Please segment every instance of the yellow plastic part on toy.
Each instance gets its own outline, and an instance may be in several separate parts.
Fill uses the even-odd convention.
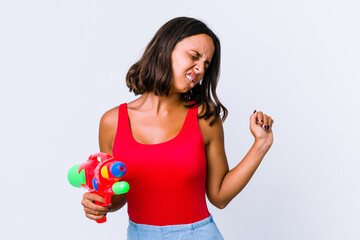
[[[108,179],[106,178],[110,178],[109,177],[108,171],[106,166],[103,166],[101,170],[101,174],[104,178]]]

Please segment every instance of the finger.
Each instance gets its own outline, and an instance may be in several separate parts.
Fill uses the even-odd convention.
[[[100,210],[96,210],[86,207],[84,207],[84,209],[85,213],[89,214],[98,215],[104,215],[108,213],[109,212],[108,209],[104,210],[106,209]]]
[[[268,116],[268,124],[269,124],[267,128],[269,130],[270,129],[272,124],[272,120],[270,116]]]
[[[274,121],[271,117],[270,120],[270,129],[272,129],[272,124],[273,126]]]
[[[269,130],[270,129],[272,124],[272,120],[270,116],[267,116],[267,124],[266,129]]]
[[[89,214],[85,214],[87,218],[88,217],[90,219],[95,220],[99,220],[103,219],[106,215],[107,214],[103,215],[97,215]]]
[[[85,193],[83,197],[84,198],[88,199],[92,201],[95,201],[103,203],[105,202],[105,198],[97,194],[91,193],[87,192],[89,193]]]
[[[250,117],[250,123],[252,124],[256,124],[256,118],[257,114],[256,109]]]
[[[82,200],[81,203],[83,206],[94,210],[97,211],[106,211],[108,208],[108,206],[102,206],[98,205],[93,201],[85,198],[85,199]]]
[[[260,110],[258,113],[257,111],[257,115],[256,119],[257,117],[257,122],[261,125],[265,124],[264,123],[264,117],[262,112]]]
[[[104,215],[108,213],[107,211],[98,211],[85,207],[84,208],[84,212],[88,214],[99,215]]]
[[[267,130],[268,124],[268,116],[265,114],[263,114],[263,124],[262,128],[265,130]]]

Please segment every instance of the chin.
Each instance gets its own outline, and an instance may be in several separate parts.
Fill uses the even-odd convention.
[[[175,92],[180,93],[186,93],[190,91],[191,89],[192,88],[185,87],[181,89],[177,89],[177,91]]]
[[[189,89],[187,89],[182,92],[183,93],[187,93],[193,89],[191,88]]]

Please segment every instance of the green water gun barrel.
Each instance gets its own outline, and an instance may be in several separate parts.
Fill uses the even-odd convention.
[[[79,174],[79,170],[80,164],[77,164],[70,168],[69,172],[68,170],[68,175],[67,175],[69,183],[73,186],[79,188],[81,188],[82,183],[84,186],[86,183],[85,171],[86,170],[82,169]]]
[[[120,181],[122,182],[117,182],[113,184],[112,189],[115,194],[124,194],[128,192],[130,187],[128,183],[124,181]]]

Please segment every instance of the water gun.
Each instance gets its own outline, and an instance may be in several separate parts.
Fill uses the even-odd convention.
[[[125,164],[108,154],[104,153],[97,153],[92,155],[91,155],[87,161],[81,164],[74,165],[68,172],[68,180],[72,186],[87,189],[91,192],[99,195],[105,197],[105,203],[95,202],[98,205],[103,206],[107,206],[111,204],[111,196],[115,194],[123,194],[129,192],[129,184],[124,181],[120,181],[126,172]],[[102,219],[97,221],[98,223],[102,223],[107,221],[106,216]]]

